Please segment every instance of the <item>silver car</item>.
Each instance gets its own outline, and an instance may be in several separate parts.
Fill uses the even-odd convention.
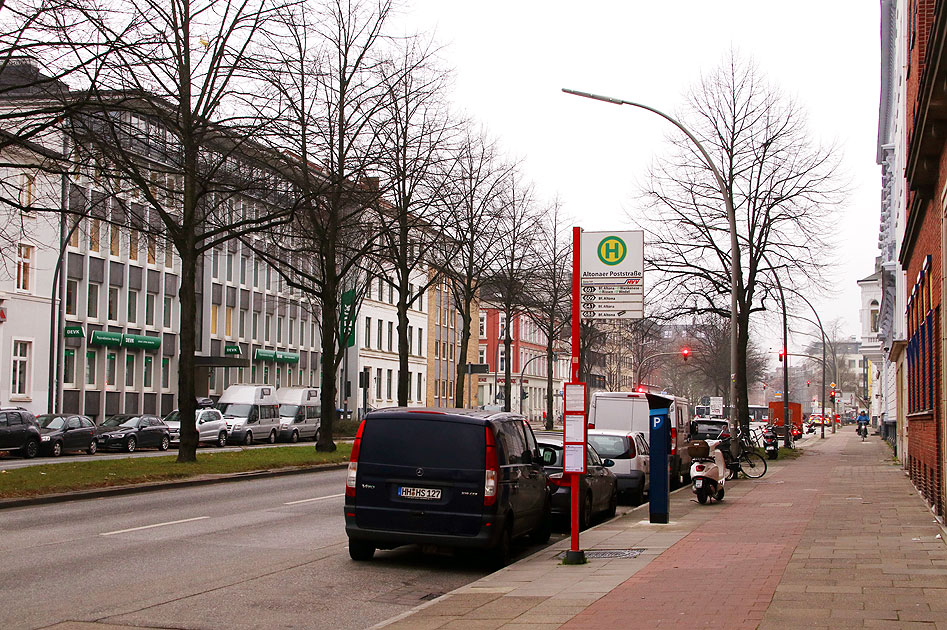
[[[210,408],[196,410],[196,426],[199,433],[199,443],[212,443],[219,447],[226,446],[228,433],[227,424],[219,410]],[[180,419],[179,410],[175,409],[165,417],[164,421],[170,429],[171,443],[180,443]]]

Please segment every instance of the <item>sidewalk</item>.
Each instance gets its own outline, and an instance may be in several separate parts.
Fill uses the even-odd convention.
[[[650,525],[646,505],[582,533],[581,544],[590,561],[584,566],[564,566],[556,556],[569,547],[568,538],[504,569],[375,627],[390,630],[553,630],[605,630],[615,628],[709,628],[777,630],[801,628],[898,628],[947,630],[947,548],[941,538],[942,531],[900,468],[892,462],[890,448],[875,436],[863,443],[849,426],[821,441],[817,436],[805,440],[802,458],[772,462],[764,478],[728,484],[724,503],[700,506],[688,487],[671,495],[670,525]]]

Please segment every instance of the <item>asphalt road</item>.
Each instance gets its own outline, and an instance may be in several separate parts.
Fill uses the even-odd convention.
[[[352,630],[367,628],[490,572],[473,558],[424,554],[416,546],[378,553],[371,563],[355,563],[348,558],[342,512],[345,469],[304,474],[0,511],[0,562],[3,578],[4,605],[0,609],[0,629],[37,628],[68,620],[180,629],[321,628]],[[522,549],[521,556],[538,548]]]

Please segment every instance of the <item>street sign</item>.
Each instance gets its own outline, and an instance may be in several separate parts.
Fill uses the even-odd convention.
[[[639,319],[644,317],[643,253],[644,237],[643,231],[603,232],[583,232],[581,234],[580,259],[580,319]]]
[[[710,397],[710,416],[723,416],[723,397]]]
[[[474,374],[489,373],[489,365],[484,363],[485,364],[481,364],[467,363],[467,370],[468,374]]]

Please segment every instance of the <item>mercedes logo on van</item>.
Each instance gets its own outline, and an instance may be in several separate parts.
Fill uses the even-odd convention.
[[[422,477],[424,473],[424,472],[423,468],[417,468],[416,470],[416,474],[418,477]]]

